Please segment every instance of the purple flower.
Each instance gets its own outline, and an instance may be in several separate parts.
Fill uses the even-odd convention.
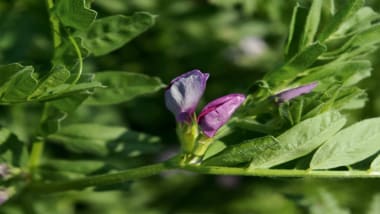
[[[274,96],[276,100],[276,102],[281,103],[288,101],[301,95],[309,93],[316,87],[318,83],[317,82],[313,82],[311,83],[294,88],[286,90],[275,95]]]
[[[199,70],[192,70],[173,79],[170,84],[165,93],[165,102],[166,106],[175,116],[177,121],[182,122],[187,122],[191,121],[191,119],[198,104],[198,103],[204,92],[209,74],[207,73],[203,73]]]
[[[245,99],[245,95],[241,94],[229,94],[212,101],[205,106],[201,112],[198,118],[198,122],[204,134],[209,137],[213,137],[220,127],[224,125],[229,119],[238,107],[243,103]]]

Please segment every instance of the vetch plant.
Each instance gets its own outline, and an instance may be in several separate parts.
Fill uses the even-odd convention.
[[[298,3],[294,7],[284,50],[284,60],[281,65],[259,77],[255,74],[244,72],[251,85],[247,91],[238,93],[239,87],[232,89],[223,87],[229,93],[212,101],[200,108],[199,103],[205,93],[212,93],[219,90],[206,90],[208,80],[216,71],[211,67],[207,69],[211,74],[195,69],[178,76],[165,85],[160,78],[172,78],[159,68],[155,77],[149,75],[135,62],[127,62],[125,67],[133,71],[115,70],[114,58],[124,51],[135,57],[140,55],[121,48],[140,35],[150,38],[156,34],[144,33],[161,21],[159,17],[148,12],[137,12],[126,15],[99,16],[91,7],[91,1],[77,0],[46,0],[46,20],[50,25],[49,39],[45,48],[53,53],[44,55],[48,60],[37,61],[34,65],[26,65],[16,62],[0,65],[0,104],[7,114],[0,121],[0,205],[11,210],[22,202],[33,200],[39,195],[74,190],[81,191],[85,188],[91,187],[98,191],[129,189],[130,182],[171,170],[182,170],[202,174],[274,177],[357,178],[380,178],[380,118],[372,118],[348,124],[347,117],[353,110],[363,108],[368,99],[366,91],[358,86],[359,82],[371,75],[372,66],[369,57],[380,45],[380,15],[365,5],[363,0],[338,1],[341,5],[337,8],[334,1],[312,0],[308,6]],[[161,139],[177,139],[180,150],[172,159],[156,163],[151,161],[168,143]],[[162,120],[164,105],[174,115],[176,130]],[[132,48],[151,47],[151,43],[138,40]],[[172,51],[184,58],[188,46],[184,46]],[[143,126],[161,127],[155,134],[144,133],[156,129]],[[228,74],[235,77],[228,80],[229,84],[239,82],[234,74]],[[161,101],[145,101],[147,94]],[[161,36],[158,44],[166,44],[165,36]],[[104,7],[104,11],[115,10],[115,7]],[[155,53],[156,61],[161,62],[161,58]],[[0,51],[4,45],[0,38]],[[138,113],[132,110],[137,105]],[[166,136],[177,134],[177,138]],[[28,59],[21,62],[35,62]],[[160,91],[164,94],[154,94]]]
[[[175,116],[178,123],[178,129],[177,133],[182,144],[183,151],[185,152],[185,160],[190,159],[190,164],[200,160],[213,140],[212,138],[216,133],[229,119],[237,108],[242,104],[245,99],[244,94],[230,94],[219,98],[207,104],[200,113],[198,118],[195,113],[195,110],[205,90],[207,81],[209,77],[209,73],[203,73],[198,70],[192,70],[173,79],[165,92],[165,102],[167,107]],[[197,140],[199,133],[198,126],[201,130],[201,139]]]

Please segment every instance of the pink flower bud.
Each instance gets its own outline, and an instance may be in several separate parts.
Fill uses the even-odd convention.
[[[276,102],[281,103],[288,101],[297,97],[301,95],[309,93],[316,87],[318,83],[317,82],[313,82],[311,83],[294,88],[286,90],[275,95],[274,96],[276,100]]]
[[[245,99],[245,95],[241,94],[230,94],[219,98],[207,104],[203,109],[200,114],[198,118],[198,122],[204,134],[209,137],[213,137],[215,135],[219,128],[223,126],[227,122],[238,107],[243,103]]]

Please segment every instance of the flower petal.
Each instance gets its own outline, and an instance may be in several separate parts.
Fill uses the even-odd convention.
[[[312,83],[304,85],[294,88],[286,90],[275,95],[273,96],[276,98],[276,102],[281,103],[288,101],[297,97],[304,94],[310,93],[318,84],[317,82],[312,82]]]
[[[227,122],[238,107],[243,103],[245,99],[245,95],[241,94],[230,94],[219,98],[211,102],[204,107],[200,114],[198,118],[198,122],[204,134],[209,137],[213,137],[219,129],[221,127]]]
[[[170,85],[165,92],[165,100],[166,106],[175,116],[178,122],[186,122],[190,121],[193,114],[203,94],[206,87],[206,83],[209,75],[208,73],[203,73],[199,70],[193,70],[179,76],[172,80]]]

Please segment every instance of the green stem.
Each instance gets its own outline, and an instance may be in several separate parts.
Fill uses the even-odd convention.
[[[40,158],[42,154],[44,146],[44,142],[42,140],[38,140],[33,143],[30,158],[28,163],[29,165],[29,170],[32,172],[37,168],[40,162]]]
[[[269,169],[252,169],[228,167],[202,166],[190,165],[182,166],[173,160],[160,163],[127,170],[115,173],[103,175],[99,175],[70,181],[51,183],[32,183],[28,188],[28,190],[34,193],[50,193],[71,190],[79,190],[87,187],[111,185],[125,182],[130,180],[152,176],[164,171],[174,169],[181,169],[196,172],[201,174],[224,175],[254,176],[263,177],[302,177],[325,178],[344,178],[348,179],[355,178],[380,178],[380,172],[356,170],[350,171],[324,170],[313,170]]]
[[[251,169],[245,168],[223,167],[213,167],[204,166],[189,165],[185,166],[181,166],[181,168],[187,170],[204,174],[223,175],[235,175],[248,176],[271,177],[303,177],[326,178],[380,178],[380,172],[373,171],[367,170],[369,171],[358,170],[348,171],[326,170],[307,170],[275,169]]]
[[[58,18],[53,14],[52,14],[51,10],[53,9],[54,5],[54,0],[46,0],[46,4],[48,9],[50,23],[51,23],[53,38],[53,42],[55,50],[61,43],[62,42],[60,32],[60,27]]]
[[[88,177],[76,180],[62,182],[50,183],[32,183],[28,188],[28,190],[34,193],[50,193],[71,190],[79,190],[87,187],[96,186],[112,185],[113,184],[122,183],[134,179],[142,178],[150,176],[155,175],[163,171],[171,168],[170,164],[167,164],[167,162],[163,162],[161,163],[155,164],[127,170],[115,173]]]
[[[76,53],[79,61],[79,65],[78,72],[74,80],[71,84],[71,86],[75,85],[78,81],[79,80],[81,75],[83,71],[83,57],[80,49],[77,43],[74,38],[73,38],[69,32],[68,33],[68,38],[73,46]]]

